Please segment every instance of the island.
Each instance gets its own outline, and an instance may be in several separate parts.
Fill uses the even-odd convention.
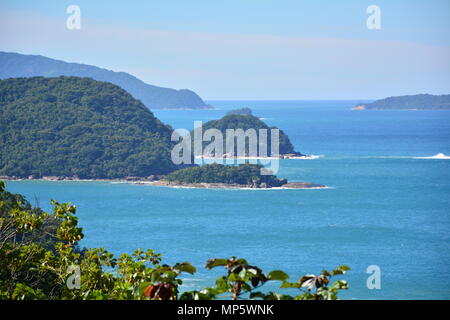
[[[235,129],[233,130],[241,129],[245,131],[249,129],[254,129],[257,133],[259,129],[268,129],[267,140],[267,155],[262,157],[258,146],[258,158],[274,157],[284,159],[311,159],[314,157],[296,151],[287,134],[279,129],[279,147],[278,154],[272,155],[271,140],[271,129],[278,129],[277,127],[268,125],[259,118],[251,114],[247,114],[250,109],[239,109],[230,112],[223,117],[217,120],[212,120],[204,123],[202,127],[203,131],[210,129],[218,129],[225,137],[227,129]],[[226,142],[224,138],[223,150],[225,154],[224,157],[236,157],[237,153],[237,148],[232,152],[226,149]],[[248,144],[246,144],[246,156],[248,156],[249,151]],[[207,158],[214,158],[215,155],[211,155],[206,157]],[[204,142],[203,148],[205,148],[208,142]],[[199,156],[197,157],[206,158],[204,156]],[[191,136],[195,135],[192,131]]]
[[[0,150],[0,179],[7,180],[41,179],[48,181],[117,181],[133,183],[174,183],[181,173],[177,170],[192,166],[188,164],[175,165],[170,156],[175,144],[171,139],[173,129],[156,118],[152,112],[130,94],[117,85],[87,78],[61,76],[52,78],[41,77],[0,79],[0,139],[2,146]],[[201,168],[193,167],[189,173],[196,173],[205,171],[210,175],[218,174],[214,180],[178,180],[183,183],[223,183],[230,185],[260,188],[273,187],[321,187],[311,184],[300,184],[295,186],[284,180],[269,176],[259,176],[259,167],[238,167],[239,169],[225,167],[210,172],[210,167]],[[255,129],[274,129],[253,115],[230,114],[220,119],[207,122],[203,128],[215,128],[223,132],[230,128]],[[295,151],[287,135],[280,130],[279,157],[309,157]],[[270,131],[267,148],[270,156]],[[236,177],[243,175],[241,181]],[[167,174],[166,180],[160,178]]]
[[[240,164],[236,166],[213,163],[204,165],[181,169],[173,172],[165,176],[160,179],[149,184],[157,186],[196,188],[240,188],[263,189],[277,188],[290,189],[301,189],[326,188],[325,185],[307,182],[289,182],[284,178],[278,178],[274,175],[262,175],[261,172],[262,165],[256,164]]]
[[[374,102],[365,104],[361,103],[356,105],[351,109],[356,110],[427,110],[450,110],[450,95],[442,95],[420,94],[415,95],[411,95],[391,97],[374,101]]]

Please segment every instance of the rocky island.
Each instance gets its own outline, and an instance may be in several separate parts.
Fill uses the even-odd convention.
[[[268,129],[267,142],[267,157],[274,157],[284,159],[293,159],[297,158],[302,159],[308,159],[313,157],[303,154],[300,152],[296,151],[287,134],[284,133],[283,130],[279,129],[279,147],[278,154],[272,156],[271,136],[270,129],[278,129],[277,127],[268,125],[259,118],[251,114],[251,109],[247,108],[242,109],[232,110],[223,117],[217,120],[212,120],[203,124],[203,130],[205,131],[209,129],[218,129],[225,137],[227,129],[235,129],[233,130],[241,129],[245,131],[249,129],[254,129],[257,133],[259,129]],[[226,157],[236,157],[237,153],[236,146],[233,153],[226,149],[226,142],[224,139],[223,149],[228,153],[223,156]],[[258,158],[265,158],[261,153],[258,145]],[[247,156],[249,152],[249,147],[247,143],[245,151]],[[204,149],[209,142],[204,142],[203,149]],[[214,159],[214,154],[210,156]]]
[[[274,175],[262,175],[261,172],[262,165],[252,164],[241,164],[237,166],[233,166],[213,163],[201,166],[197,166],[178,170],[165,176],[160,180],[151,182],[152,185],[174,187],[207,188],[241,188],[264,189],[274,188],[295,189],[327,188],[324,185],[306,182],[289,182],[284,178],[278,178]]]

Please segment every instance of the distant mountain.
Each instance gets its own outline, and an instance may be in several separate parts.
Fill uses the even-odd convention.
[[[116,85],[87,78],[69,77],[45,78],[43,77],[0,79],[0,175],[23,177],[62,176],[87,179],[96,178],[122,178],[130,176],[146,177],[150,175],[167,173],[177,169],[171,160],[170,154],[174,144],[171,140],[172,128],[159,121],[150,110],[124,90]]]
[[[387,98],[375,101],[371,103],[365,104],[359,104],[352,108],[355,110],[364,110],[371,109],[375,110],[388,109],[422,109],[424,110],[429,109],[433,109],[437,110],[442,109],[450,109],[450,95],[439,95],[421,94],[416,95],[412,95],[392,97]]]
[[[186,89],[178,90],[150,85],[125,72],[116,72],[90,65],[74,63],[70,63],[45,57],[38,55],[26,55],[15,53],[0,52],[0,79],[23,77],[29,77],[40,76],[49,77],[66,76],[89,77],[95,80],[109,82],[118,85],[133,95],[133,97],[142,101],[149,109],[159,109],[163,108],[172,109],[199,109],[210,108],[195,92]]]

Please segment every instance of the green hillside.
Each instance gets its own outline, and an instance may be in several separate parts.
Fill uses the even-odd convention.
[[[81,178],[119,178],[129,176],[145,176],[170,172],[175,168],[169,156],[172,145],[170,141],[171,128],[160,122],[144,105],[118,86],[109,83],[96,81],[89,78],[65,77],[47,78],[41,77],[8,79],[0,81],[0,175],[24,177],[31,175],[38,177],[47,176],[77,176]]]

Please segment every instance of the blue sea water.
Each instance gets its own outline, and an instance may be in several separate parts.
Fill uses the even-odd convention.
[[[192,129],[194,120],[207,121],[221,117],[226,111],[234,108],[249,107],[268,124],[277,126],[287,133],[298,151],[322,156],[314,160],[281,160],[278,176],[294,181],[309,181],[328,185],[329,189],[303,190],[235,190],[181,189],[101,182],[58,182],[24,181],[8,182],[9,191],[25,194],[31,202],[49,210],[50,199],[75,202],[85,235],[81,245],[88,247],[105,247],[114,253],[131,252],[137,248],[151,248],[162,253],[166,263],[189,261],[198,268],[196,275],[185,277],[184,291],[210,285],[223,270],[206,271],[203,267],[207,258],[240,256],[266,270],[281,269],[289,273],[294,281],[303,274],[316,273],[345,263],[353,269],[343,277],[350,282],[350,289],[340,296],[345,299],[450,299],[450,160],[416,159],[442,153],[450,156],[450,111],[351,111],[351,107],[360,101],[209,101],[217,110],[156,110],[154,115],[175,128]],[[369,290],[366,285],[368,265],[378,265],[381,269],[381,290]]]

